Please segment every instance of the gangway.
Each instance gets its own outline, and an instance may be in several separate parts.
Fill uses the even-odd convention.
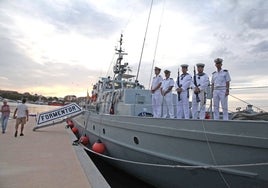
[[[83,114],[83,109],[78,105],[75,103],[71,103],[59,108],[38,114],[37,115],[36,121],[36,125],[33,129],[33,131],[37,130],[38,129],[50,126],[61,123],[65,121],[69,118],[71,118],[80,115],[82,112]]]

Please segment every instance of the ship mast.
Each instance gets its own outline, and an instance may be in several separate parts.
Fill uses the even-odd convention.
[[[118,58],[117,58],[115,66],[113,68],[114,76],[116,80],[122,80],[123,75],[127,70],[128,63],[126,63],[122,64],[123,56],[128,54],[123,51],[125,50],[122,50],[123,36],[123,34],[121,34],[119,42],[119,48],[118,48],[115,49],[117,55],[118,53]]]

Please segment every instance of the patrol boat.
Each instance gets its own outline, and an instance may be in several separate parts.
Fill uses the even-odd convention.
[[[123,57],[126,53],[122,49],[122,36],[121,34],[120,45],[115,51],[118,56],[114,68],[114,77],[101,78],[94,86],[93,95],[90,102],[83,114],[71,119],[78,130],[77,137],[87,136],[90,142],[83,146],[86,150],[90,151],[103,158],[112,164],[156,187],[170,188],[179,187],[191,188],[202,187],[207,188],[236,187],[247,188],[254,187],[268,187],[268,121],[252,121],[232,120],[228,121],[220,120],[186,120],[182,119],[158,118],[152,117],[151,98],[151,92],[143,87],[138,81],[132,80],[134,76],[126,74],[128,63],[122,63]],[[92,151],[92,146],[96,142],[102,142],[105,146],[105,152],[100,154]]]
[[[245,109],[241,111],[240,112],[241,108],[239,107],[237,108],[237,112],[233,113],[231,119],[235,120],[239,119],[240,120],[263,120],[268,121],[268,113],[263,111],[257,112],[253,110],[253,105],[249,104],[248,104],[246,108],[247,109]]]

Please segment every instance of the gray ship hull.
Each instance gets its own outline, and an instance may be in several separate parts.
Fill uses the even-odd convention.
[[[268,124],[264,121],[227,121],[205,120],[184,120],[130,116],[108,115],[102,115],[90,112],[84,112],[86,113],[73,119],[79,130],[79,136],[86,134],[89,137],[91,145],[99,139],[105,144],[107,157],[99,155],[109,162],[135,176],[157,187],[244,187],[268,187]]]

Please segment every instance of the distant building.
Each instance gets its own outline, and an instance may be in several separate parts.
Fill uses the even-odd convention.
[[[68,95],[64,97],[64,101],[69,102],[73,102],[77,100],[77,97],[74,95]]]

